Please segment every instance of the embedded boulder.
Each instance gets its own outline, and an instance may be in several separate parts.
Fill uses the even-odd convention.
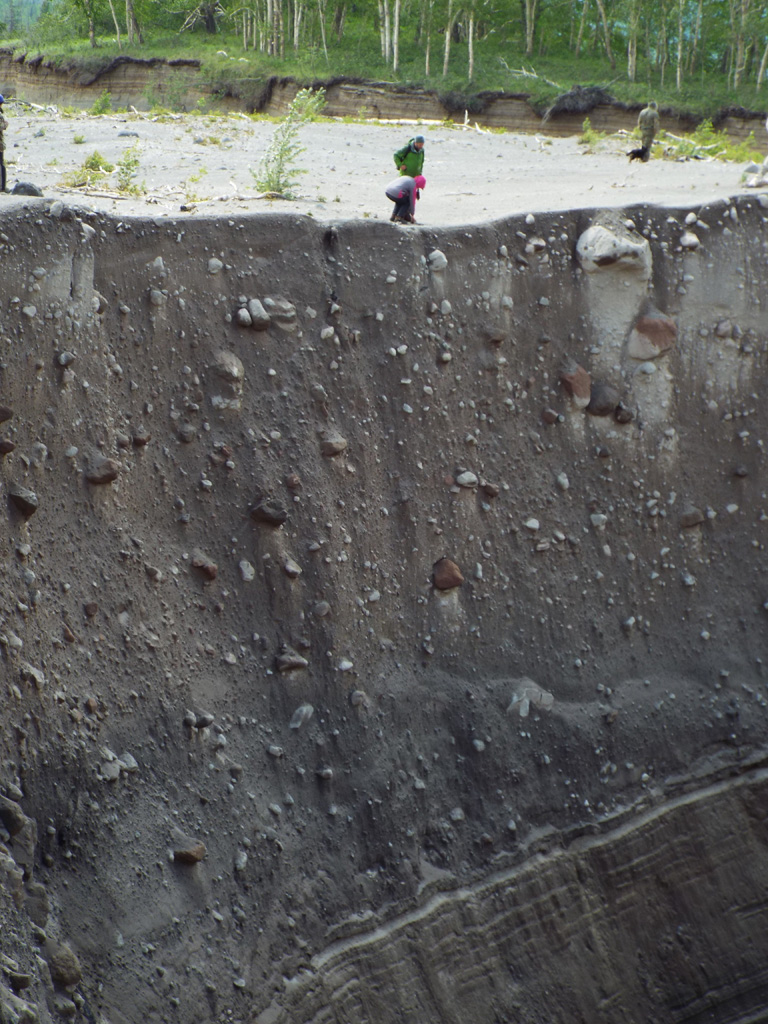
[[[589,405],[591,398],[592,385],[590,373],[576,362],[568,362],[562,370],[560,379],[566,391],[571,397],[577,408],[584,409]]]
[[[601,224],[596,224],[589,227],[579,238],[576,248],[577,256],[583,270],[590,274],[614,267],[637,274],[646,280],[650,277],[652,266],[652,256],[648,241],[643,238],[636,240],[625,230],[617,226],[608,227]]]
[[[677,337],[677,327],[674,321],[659,310],[651,308],[637,318],[632,328],[627,341],[627,354],[632,358],[643,362],[655,359],[662,355],[675,345]]]

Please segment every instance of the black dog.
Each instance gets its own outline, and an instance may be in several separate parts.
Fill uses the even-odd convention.
[[[628,152],[629,161],[630,163],[634,160],[640,160],[643,162],[647,162],[649,158],[649,151],[647,147],[643,146],[638,148],[633,149]]]

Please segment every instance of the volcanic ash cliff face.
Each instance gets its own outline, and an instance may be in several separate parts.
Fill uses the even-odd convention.
[[[121,222],[58,202],[30,201],[0,222],[0,491],[3,501],[0,673],[4,706],[0,743],[0,1013],[2,1021],[402,1021],[745,1020],[768,1002],[764,957],[766,842],[766,506],[765,483],[768,236],[760,196],[698,210],[555,213],[443,231],[270,215],[229,221],[156,218]]]

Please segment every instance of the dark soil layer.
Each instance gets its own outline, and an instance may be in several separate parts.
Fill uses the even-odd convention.
[[[0,544],[0,787],[0,1003],[3,1020],[336,1022],[671,1021],[758,1019],[768,1001],[765,958],[768,821],[764,759],[768,734],[765,450],[768,269],[765,199],[750,196],[690,213],[643,207],[510,218],[475,228],[403,230],[363,221],[322,225],[300,216],[120,220],[46,200],[30,200],[0,220],[0,488],[6,521]]]

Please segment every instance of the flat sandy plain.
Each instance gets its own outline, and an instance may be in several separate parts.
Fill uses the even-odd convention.
[[[578,139],[482,131],[473,125],[320,122],[302,128],[299,141],[304,150],[295,162],[304,172],[296,178],[296,201],[261,199],[254,174],[276,128],[273,122],[253,120],[246,116],[171,115],[160,118],[139,114],[61,116],[58,112],[16,108],[7,104],[6,156],[9,188],[18,180],[35,182],[48,196],[123,215],[179,215],[182,205],[193,215],[219,216],[264,211],[302,213],[324,221],[352,218],[388,219],[391,208],[384,187],[397,175],[392,153],[418,131],[426,135],[425,190],[417,210],[418,223],[435,226],[477,223],[520,213],[600,207],[622,207],[640,203],[696,209],[709,202],[747,191],[743,184],[744,165],[708,160],[655,159],[646,164],[628,161],[626,153],[635,144],[628,136],[611,136],[589,151]],[[136,179],[143,191],[138,197],[117,197],[114,175],[93,189],[68,189],[63,179],[95,151],[114,164],[134,146],[140,161]],[[19,202],[18,197],[2,197],[0,204]]]

